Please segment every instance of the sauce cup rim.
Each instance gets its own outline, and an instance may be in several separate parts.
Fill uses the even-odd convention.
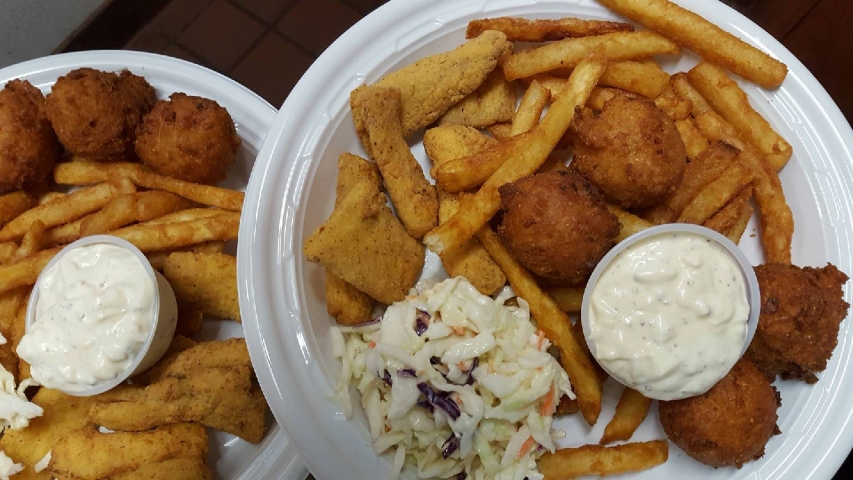
[[[25,326],[27,331],[35,321],[37,304],[39,297],[39,288],[44,274],[69,252],[79,248],[100,244],[106,244],[119,247],[133,254],[141,263],[154,287],[154,296],[152,309],[154,318],[144,343],[136,354],[133,360],[124,371],[113,379],[99,383],[85,390],[73,391],[60,390],[67,395],[83,397],[92,396],[108,391],[126,381],[133,373],[143,360],[153,342],[160,318],[160,310],[161,294],[157,279],[156,273],[145,255],[133,244],[121,238],[109,235],[92,235],[77,240],[67,245],[58,252],[45,266],[34,285],[28,301]]]
[[[624,383],[619,378],[597,360],[595,343],[590,334],[589,311],[592,293],[600,277],[617,255],[638,242],[654,236],[670,233],[691,233],[713,240],[725,249],[738,266],[744,281],[749,312],[746,337],[738,360],[743,356],[751,342],[757,329],[760,313],[760,295],[758,282],[752,265],[741,249],[725,236],[711,229],[700,225],[681,223],[672,223],[654,226],[636,233],[626,238],[613,247],[598,263],[586,284],[582,300],[580,316],[585,340],[591,354],[598,364],[613,378],[620,383]]]

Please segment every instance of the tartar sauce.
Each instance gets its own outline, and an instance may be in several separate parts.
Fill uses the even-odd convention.
[[[620,252],[605,269],[592,292],[589,315],[590,336],[596,348],[595,358],[618,380],[636,389],[649,398],[671,400],[698,395],[707,391],[729,371],[739,358],[746,339],[749,310],[744,279],[734,258],[717,242],[693,233],[665,233],[644,239]]]
[[[45,387],[67,391],[83,391],[116,378],[128,368],[146,341],[154,321],[155,285],[139,259],[131,252],[117,246],[106,244],[97,244],[78,248],[68,252],[41,277],[36,308],[36,318],[22,339],[17,349],[19,356],[30,364],[32,377]]]

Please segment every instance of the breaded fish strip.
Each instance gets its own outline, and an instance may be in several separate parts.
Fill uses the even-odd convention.
[[[95,398],[96,402],[89,409],[90,418],[97,424],[116,431],[141,431],[160,425],[192,421],[236,435],[250,442],[259,442],[264,435],[266,403],[260,389],[253,380],[251,363],[244,339],[230,339],[225,341],[204,342],[193,345],[191,341],[181,340],[173,342],[167,355],[154,368],[133,379],[133,384],[118,387]]]
[[[132,472],[115,475],[108,478],[107,480],[207,480],[212,478],[211,471],[202,460],[183,458],[178,458],[157,463],[147,464]]]
[[[190,423],[162,426],[146,432],[133,432],[100,433],[94,426],[84,428],[66,435],[54,446],[47,470],[57,478],[70,478],[84,480],[98,480],[132,472],[153,463],[159,463],[169,460],[183,458],[205,462],[208,452],[208,433],[202,425]]]
[[[385,196],[367,182],[360,182],[346,197],[327,221],[313,232],[305,241],[303,252],[309,260],[327,268],[333,273],[380,302],[389,305],[404,298],[420,276],[424,263],[424,246],[408,235],[385,202]]]
[[[467,278],[483,295],[491,295],[505,284],[507,280],[503,272],[481,245],[478,239],[473,237],[457,250],[440,255],[445,270],[452,277],[461,276]],[[484,135],[474,128],[458,125],[450,125],[428,129],[424,136],[424,148],[436,166],[451,160],[468,156],[496,142],[497,141]],[[439,190],[439,222],[443,223],[453,216],[459,208],[459,194]]]
[[[44,414],[31,420],[27,428],[20,430],[6,430],[0,440],[0,450],[4,451],[14,462],[23,464],[25,469],[15,477],[50,480],[51,474],[45,470],[37,474],[32,467],[51,451],[60,439],[69,433],[91,425],[88,415],[88,409],[93,397],[76,397],[67,395],[59,391],[41,387],[31,401],[44,409]]]
[[[401,124],[404,138],[408,138],[414,132],[433,123],[440,115],[480,86],[485,80],[487,75],[494,70],[499,59],[506,49],[506,35],[496,31],[487,31],[450,52],[429,56],[387,75],[377,82],[378,86],[399,88],[402,94]],[[363,144],[366,136],[364,126],[360,118],[354,116],[355,127]]]
[[[370,154],[377,163],[390,196],[401,222],[410,236],[419,239],[438,224],[438,203],[436,189],[426,178],[421,167],[413,156],[401,131],[399,116],[401,94],[399,89],[372,86],[361,87],[352,93],[352,106],[354,116],[361,118],[368,134]]]
[[[236,269],[236,256],[221,253],[174,252],[166,260],[163,273],[173,289],[180,305],[199,310],[203,313],[214,317],[228,319],[241,322],[241,318],[238,300]]]
[[[484,127],[500,122],[510,121],[513,117],[516,101],[515,89],[511,83],[506,80],[500,70],[496,69],[491,73],[480,87],[447,110],[437,121],[437,125],[465,125],[479,128]]]
[[[350,326],[359,324],[370,320],[374,302],[370,296],[326,270],[325,275],[325,293],[327,312],[340,324]],[[376,164],[351,153],[344,153],[339,156],[338,163],[338,173],[335,205],[338,206],[355,185],[362,181],[366,181],[380,190],[382,186],[382,180]]]

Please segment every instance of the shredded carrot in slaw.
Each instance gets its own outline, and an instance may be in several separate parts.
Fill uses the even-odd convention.
[[[533,437],[531,436],[523,443],[521,448],[518,453],[517,458],[520,458],[524,456],[531,448],[535,442]]]

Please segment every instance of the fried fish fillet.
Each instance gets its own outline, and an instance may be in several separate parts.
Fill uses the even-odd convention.
[[[380,302],[389,305],[404,298],[420,276],[425,261],[423,245],[407,234],[400,223],[385,203],[385,197],[375,187],[366,182],[360,182],[347,196],[327,221],[313,232],[305,241],[303,252],[309,260],[325,267],[334,274]]]
[[[134,471],[111,476],[106,480],[207,480],[212,478],[211,471],[203,461],[197,459],[183,458],[176,458],[157,463],[146,464]]]
[[[480,86],[495,68],[499,59],[507,48],[506,35],[497,31],[486,31],[477,37],[449,52],[429,56],[389,74],[377,82],[377,86],[398,88],[402,93],[401,123],[404,137],[408,138],[414,132],[433,123],[439,116]],[[361,119],[354,117],[356,131],[362,139],[367,136]]]
[[[325,296],[328,313],[340,324],[349,326],[359,324],[370,320],[374,302],[370,296],[326,270],[325,275]],[[362,181],[366,181],[380,190],[382,186],[382,179],[376,164],[358,156],[348,153],[344,153],[339,156],[338,163],[338,175],[336,187],[336,206],[340,204],[353,187]]]
[[[150,376],[136,377],[133,385],[124,385],[96,398],[89,410],[90,417],[96,424],[115,431],[143,431],[157,426],[192,421],[233,434],[254,443],[264,438],[266,402],[254,379],[244,339],[232,339],[224,342],[204,342],[167,356]]]
[[[176,459],[188,459],[205,462],[208,452],[208,437],[206,429],[202,425],[191,423],[181,423],[159,427],[145,432],[132,432],[100,433],[93,425],[68,434],[53,447],[50,461],[47,470],[57,478],[67,478],[85,480],[97,480],[111,478],[117,475],[128,474],[141,468],[150,469],[149,465]]]
[[[484,127],[500,122],[506,122],[512,120],[515,109],[516,99],[514,86],[504,78],[503,72],[497,69],[490,74],[482,85],[448,110],[436,121],[437,125],[466,125],[479,128]]]
[[[503,272],[481,245],[478,239],[474,237],[457,250],[441,254],[442,265],[451,277],[461,276],[467,278],[483,295],[491,295],[506,283],[506,277]],[[497,142],[482,134],[474,128],[460,125],[448,125],[429,129],[424,136],[424,146],[428,155],[436,165],[467,156]],[[447,222],[459,209],[459,194],[446,192],[439,190],[439,223]]]
[[[46,470],[36,474],[32,467],[54,448],[61,438],[68,434],[91,424],[88,415],[88,408],[92,401],[92,397],[76,397],[67,395],[59,391],[41,387],[31,401],[44,409],[44,414],[31,420],[27,428],[20,430],[6,430],[0,440],[0,450],[5,452],[14,462],[23,464],[25,469],[14,477],[50,480],[51,476]]]
[[[438,224],[438,202],[435,187],[427,180],[421,167],[413,155],[401,131],[399,116],[401,104],[401,94],[399,89],[373,86],[359,88],[351,94],[353,115],[362,119],[369,143],[364,148],[370,150],[372,158],[376,161],[390,197],[400,220],[409,235],[419,239]]]
[[[240,322],[241,318],[239,306],[236,273],[236,256],[220,253],[174,252],[167,258],[163,273],[173,289],[179,304],[191,307],[214,317],[230,319]]]

